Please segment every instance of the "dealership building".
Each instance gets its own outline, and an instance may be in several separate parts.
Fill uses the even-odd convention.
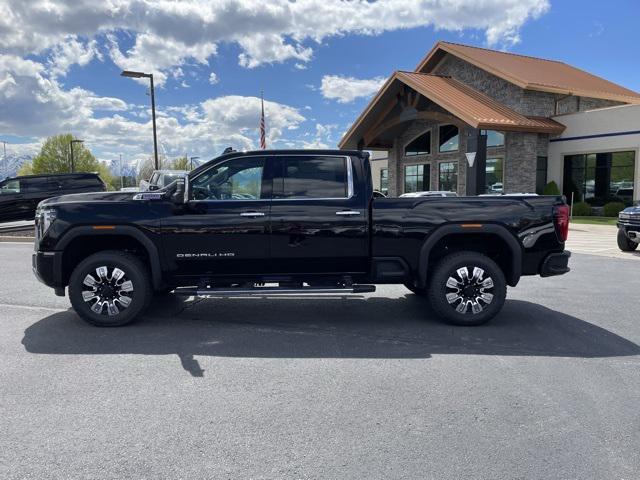
[[[423,190],[449,190],[459,194],[541,192],[548,182],[554,181],[569,199],[584,200],[597,206],[618,198],[628,203],[640,199],[640,94],[561,62],[439,41],[413,72],[397,71],[389,78],[341,140],[340,147],[346,149],[356,148],[374,151],[372,166],[375,187],[392,196]]]

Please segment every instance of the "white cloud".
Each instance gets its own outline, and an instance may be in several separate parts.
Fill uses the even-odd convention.
[[[326,75],[322,77],[320,89],[324,97],[328,99],[336,100],[340,103],[347,103],[351,102],[357,98],[370,96],[377,92],[384,83],[386,79],[382,77],[377,77],[370,79],[358,79],[353,77],[349,77],[334,75]]]
[[[219,83],[219,79],[216,73],[215,72],[211,72],[209,76],[209,83],[212,85]]]
[[[291,59],[302,65],[312,58],[314,45],[328,38],[350,34],[377,35],[386,31],[428,26],[438,30],[461,31],[468,29],[484,32],[487,45],[509,46],[519,42],[519,31],[523,24],[544,14],[549,8],[549,0],[389,0],[383,1],[301,0],[294,2],[287,0],[222,0],[213,2],[204,0],[151,1],[145,0],[113,0],[98,2],[94,0],[0,0],[0,43],[3,52],[23,55],[43,52],[68,41],[69,37],[91,39],[98,35],[109,34],[114,41],[109,52],[115,63],[122,67],[157,71],[160,84],[166,77],[165,70],[192,61],[205,64],[221,42],[235,42],[242,48],[238,62],[249,69],[267,63],[281,62]],[[127,35],[134,37],[134,45],[123,53],[119,47],[119,38]]]
[[[49,61],[50,73],[54,76],[65,76],[70,66],[76,64],[80,66],[85,66],[95,58],[101,60],[102,56],[97,47],[97,41],[93,40],[85,43],[79,42],[76,35],[71,35],[53,47]]]
[[[55,133],[70,132],[85,140],[87,146],[107,158],[116,158],[120,152],[128,158],[144,156],[141,152],[152,152],[151,136],[152,127],[147,105],[129,105],[117,98],[100,96],[83,88],[63,89],[56,78],[48,77],[43,64],[11,55],[0,55],[0,85],[6,86],[0,90],[0,131],[6,134],[38,139]],[[260,111],[259,97],[225,96],[206,100],[198,104],[159,108],[157,118],[158,137],[166,148],[169,155],[178,155],[188,151],[196,155],[209,156],[230,145],[240,149],[251,149],[257,146]],[[281,139],[285,131],[298,128],[306,119],[295,107],[265,100],[265,109],[268,139],[271,144]]]
[[[302,141],[302,148],[321,149],[336,148],[336,142],[334,139],[333,133],[339,126],[335,124],[323,124],[317,123],[315,127],[315,133],[312,140]]]
[[[150,118],[148,105],[129,105],[117,98],[100,96],[84,88],[65,88],[62,81],[72,65],[85,66],[104,57],[114,62],[119,68],[153,72],[158,87],[168,80],[178,86],[196,71],[210,71],[209,59],[217,54],[220,43],[234,44],[240,48],[238,63],[247,68],[292,60],[294,68],[302,69],[312,60],[315,47],[330,38],[354,34],[377,35],[387,31],[424,26],[450,31],[469,30],[484,37],[487,44],[507,47],[518,42],[520,29],[524,23],[545,13],[549,7],[548,0],[351,0],[268,0],[174,0],[0,0],[0,132],[32,139],[67,131],[83,137],[89,146],[99,145],[106,155],[124,154],[140,155],[141,148],[150,151]],[[204,101],[198,104],[158,109],[158,130],[170,152],[189,149],[203,155],[226,145],[249,149],[256,144],[259,113],[257,97],[228,96]],[[322,79],[321,91],[325,97],[344,103],[372,94],[380,86],[381,78],[359,79],[329,75]],[[306,120],[297,108],[266,101],[269,144],[283,142],[283,132],[297,129]],[[309,144],[330,145],[334,143],[332,129],[317,123],[315,134]],[[212,72],[208,79],[213,85],[219,78]],[[138,79],[146,86],[146,79]]]

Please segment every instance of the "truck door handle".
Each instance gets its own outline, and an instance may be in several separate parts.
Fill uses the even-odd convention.
[[[341,210],[343,211],[338,211],[337,210],[336,215],[347,216],[360,215],[361,213],[361,212],[353,210]]]
[[[251,211],[249,212],[244,212],[240,213],[240,216],[245,217],[260,217],[265,216],[265,213],[261,212]]]

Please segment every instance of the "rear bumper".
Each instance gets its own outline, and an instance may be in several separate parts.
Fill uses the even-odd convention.
[[[62,252],[55,252],[57,251],[47,252],[38,251],[32,254],[32,269],[37,279],[44,284],[56,290],[57,295],[61,289],[64,293],[64,286],[62,279]]]
[[[558,253],[552,253],[547,256],[542,263],[540,270],[540,277],[546,277],[560,275],[564,274],[570,271],[568,264],[569,259],[571,256],[571,251],[565,251]]]

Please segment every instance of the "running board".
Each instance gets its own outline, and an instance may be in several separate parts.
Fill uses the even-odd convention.
[[[219,297],[270,296],[291,295],[344,294],[355,294],[375,292],[376,288],[375,285],[369,285],[359,284],[344,288],[330,287],[263,287],[241,288],[207,288],[203,289],[185,288],[176,288],[174,294],[208,298]]]

